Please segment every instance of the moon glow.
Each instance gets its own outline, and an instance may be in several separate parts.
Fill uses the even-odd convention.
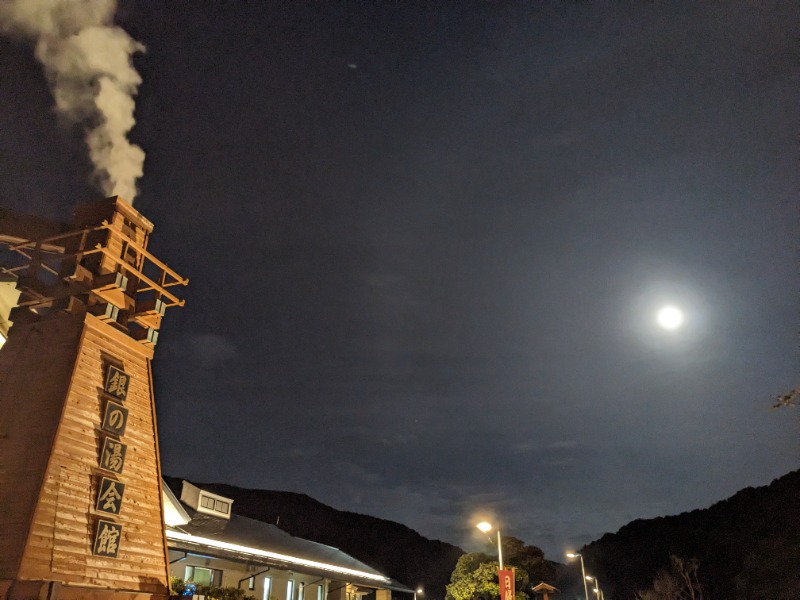
[[[674,306],[665,306],[658,310],[656,317],[656,321],[661,328],[667,330],[675,330],[681,327],[684,321],[684,314],[680,309]]]

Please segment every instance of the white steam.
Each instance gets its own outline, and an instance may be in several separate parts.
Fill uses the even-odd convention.
[[[144,51],[144,47],[113,23],[116,0],[0,0],[0,30],[12,36],[24,38],[35,42],[35,56],[43,65],[55,102],[57,112],[70,124],[81,124],[85,129],[90,158],[94,166],[93,181],[105,195],[119,195],[131,202],[136,195],[136,180],[142,176],[145,154],[141,148],[128,142],[127,135],[134,125],[134,97],[142,80],[132,64],[133,53]]]

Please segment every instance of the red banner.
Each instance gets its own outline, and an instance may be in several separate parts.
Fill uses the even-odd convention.
[[[512,569],[502,570],[498,570],[498,576],[500,591],[500,600],[514,600],[515,596],[515,591],[514,572]]]

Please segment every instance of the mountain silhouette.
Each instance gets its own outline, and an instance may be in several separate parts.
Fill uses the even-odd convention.
[[[670,568],[670,555],[699,561],[698,574],[705,600],[800,600],[800,469],[759,488],[748,487],[709,507],[676,515],[631,521],[616,533],[609,533],[581,549],[587,572],[597,575],[602,583],[605,597],[616,600],[633,600],[637,592],[651,588],[655,577]],[[209,491],[234,499],[233,513],[274,524],[292,535],[336,547],[409,587],[423,586],[426,600],[442,600],[453,569],[463,550],[445,542],[427,539],[400,523],[352,512],[334,509],[304,494],[290,492],[248,489],[224,484],[191,482]],[[556,583],[566,598],[576,594],[583,597],[583,586],[578,567],[553,563],[557,570]],[[183,482],[180,478],[164,477],[178,496]]]
[[[444,598],[445,586],[458,559],[464,552],[458,547],[441,541],[427,539],[408,527],[392,521],[353,512],[337,510],[303,494],[290,492],[248,489],[219,483],[190,482],[211,492],[234,499],[233,513],[273,524],[294,536],[336,547],[348,554],[412,589],[422,586],[425,600],[440,600]],[[183,480],[179,478],[163,477],[176,496],[180,496]]]
[[[800,469],[780,477],[768,485],[756,488],[749,487],[709,507],[671,516],[634,521],[622,527],[617,533],[606,535],[582,548],[587,572],[597,573],[608,597],[617,600],[633,599],[637,591],[649,589],[658,573],[669,568],[671,555],[699,561],[698,575],[705,600],[800,600]]]

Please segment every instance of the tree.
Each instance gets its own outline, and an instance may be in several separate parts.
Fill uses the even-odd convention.
[[[462,556],[458,561],[451,577],[451,583],[446,586],[446,600],[489,600],[499,597],[499,588],[497,572],[498,563],[490,560],[488,556],[482,553],[470,553]]]
[[[484,552],[464,554],[458,561],[451,575],[451,581],[446,590],[446,600],[495,600],[499,597],[498,562]],[[518,600],[527,600],[531,581],[553,581],[555,577],[555,565],[545,559],[542,550],[534,546],[527,546],[519,539],[509,536],[503,540],[504,568],[509,569],[513,568],[515,573],[515,595]]]
[[[736,578],[737,587],[741,596],[753,600],[791,600],[800,598],[800,573],[797,568],[800,563],[800,546],[792,539],[773,536],[761,540],[754,550],[745,558],[742,570]]]
[[[670,558],[671,566],[670,571],[662,570],[654,579],[652,589],[637,592],[637,600],[703,600],[702,590],[697,577],[699,564],[696,559],[686,560],[671,554]]]
[[[535,546],[529,546],[517,538],[510,536],[503,540],[503,554],[507,562],[525,571],[530,581],[536,583],[543,581],[552,583],[556,575],[555,564],[545,559],[543,551]]]

